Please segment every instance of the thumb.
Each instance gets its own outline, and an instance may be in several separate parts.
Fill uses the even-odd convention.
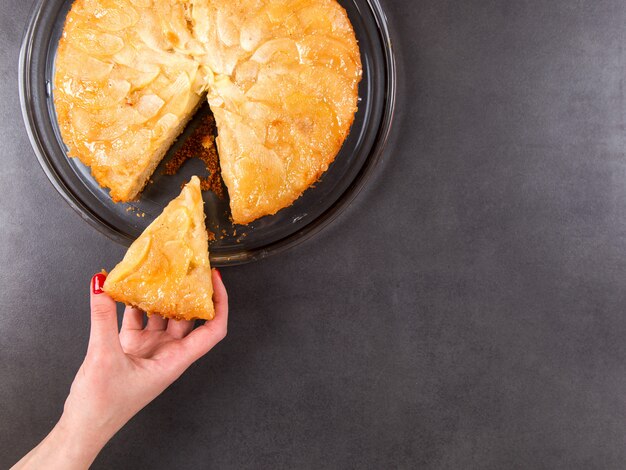
[[[103,291],[103,286],[106,279],[106,275],[102,273],[95,274],[91,281],[91,296],[90,300],[91,314],[91,325],[89,345],[90,348],[121,348],[118,331],[116,305],[115,301]]]

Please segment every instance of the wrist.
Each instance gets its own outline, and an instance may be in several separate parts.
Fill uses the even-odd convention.
[[[64,413],[50,434],[51,439],[55,444],[64,449],[66,454],[71,457],[82,461],[89,460],[89,465],[92,462],[114,433],[106,433],[87,424],[83,426],[73,422]]]
[[[52,458],[59,464],[59,468],[78,469],[88,469],[108,440],[104,440],[96,438],[89,432],[83,429],[79,429],[74,425],[68,421],[63,415],[59,421],[40,445],[40,451]]]
[[[66,470],[81,470],[88,469],[95,459],[102,447],[106,444],[106,440],[91,438],[74,425],[68,422],[67,418],[63,416],[43,441],[13,467],[14,470],[49,468],[62,468]]]
[[[73,385],[69,395],[65,403],[62,415],[54,429],[56,438],[65,440],[71,447],[72,452],[95,456],[122,426],[125,422],[119,422],[121,413],[113,411],[116,407],[106,406],[99,400],[90,399],[87,393],[82,393]]]

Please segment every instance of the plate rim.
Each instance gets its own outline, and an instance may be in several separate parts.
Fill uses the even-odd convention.
[[[262,247],[246,250],[237,255],[211,255],[211,266],[220,267],[238,265],[266,258],[272,255],[281,253],[306,241],[324,229],[342,213],[356,198],[372,175],[375,169],[381,161],[388,142],[394,118],[397,89],[397,68],[393,44],[385,12],[378,0],[365,0],[373,14],[385,61],[385,78],[382,114],[374,143],[368,158],[350,183],[335,201],[314,220],[289,236],[282,238]],[[34,38],[34,31],[42,15],[42,8],[47,0],[38,0],[33,6],[23,34],[19,55],[18,78],[19,96],[23,119],[30,142],[40,166],[53,186],[67,204],[85,221],[99,232],[116,242],[128,247],[134,239],[121,232],[80,201],[66,185],[48,157],[41,140],[33,111],[28,104],[31,100],[32,92],[30,62]]]

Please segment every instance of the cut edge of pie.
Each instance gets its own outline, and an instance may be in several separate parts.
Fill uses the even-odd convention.
[[[214,316],[213,293],[208,247],[208,236],[204,222],[205,216],[199,178],[195,175],[184,187],[180,195],[169,203],[161,213],[130,246],[122,261],[109,273],[104,284],[104,290],[115,300],[145,311],[148,315],[157,314],[166,318],[190,320],[195,319],[211,320]]]
[[[97,180],[108,181],[108,183],[101,186],[110,187],[109,194],[114,202],[126,202],[138,199],[139,195],[149,181],[151,176],[165,156],[169,149],[179,137],[202,103],[202,99],[199,99],[187,116],[183,116],[178,126],[169,131],[164,137],[160,147],[156,149],[152,157],[145,167],[138,173],[136,177],[119,183],[113,183],[109,174],[98,167],[91,167],[92,173]]]

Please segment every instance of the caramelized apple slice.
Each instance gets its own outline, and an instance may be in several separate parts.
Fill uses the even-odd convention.
[[[168,318],[192,320],[196,318],[210,320],[214,315],[208,246],[208,238],[204,223],[204,212],[199,180],[195,175],[180,193],[146,229],[131,246],[122,261],[111,272],[104,283],[104,290],[116,300],[139,308],[150,314],[158,314]]]

